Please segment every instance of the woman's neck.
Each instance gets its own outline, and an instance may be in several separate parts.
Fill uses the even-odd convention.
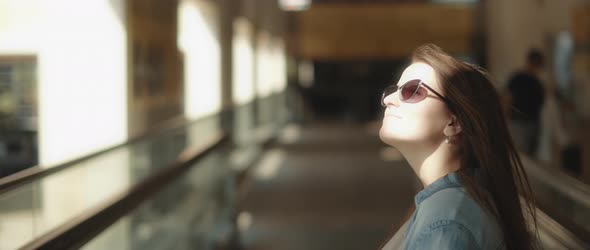
[[[454,172],[460,169],[460,160],[456,153],[452,149],[452,145],[443,143],[437,146],[431,147],[425,147],[410,149],[400,149],[401,152],[421,181],[424,187],[426,187],[438,179],[452,172]]]

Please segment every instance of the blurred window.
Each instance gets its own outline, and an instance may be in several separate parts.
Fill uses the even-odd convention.
[[[38,155],[37,150],[37,108],[36,77],[36,59],[32,56],[0,56],[0,177],[6,176],[37,164]]]

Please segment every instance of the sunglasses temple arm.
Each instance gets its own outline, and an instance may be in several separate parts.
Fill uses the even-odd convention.
[[[420,84],[425,87],[431,91],[435,94],[440,98],[446,102],[448,102],[448,100],[436,91],[427,85],[425,84]]]

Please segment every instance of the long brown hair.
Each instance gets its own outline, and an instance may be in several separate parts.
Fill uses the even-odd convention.
[[[458,144],[461,169],[457,172],[463,185],[471,197],[486,210],[496,218],[501,228],[507,249],[537,249],[536,240],[537,227],[535,207],[529,182],[518,154],[511,139],[498,94],[486,72],[479,67],[459,61],[450,56],[437,46],[432,44],[426,44],[416,49],[412,56],[412,61],[425,63],[433,67],[436,73],[444,94],[449,100],[448,105],[449,109],[456,117],[462,129],[460,134],[452,141]],[[522,204],[519,195],[523,199]]]

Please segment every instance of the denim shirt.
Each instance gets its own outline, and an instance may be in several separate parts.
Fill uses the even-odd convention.
[[[462,186],[456,173],[452,173],[440,178],[418,193],[415,197],[416,209],[409,222],[404,237],[404,249],[505,249],[502,232],[495,218],[470,197]]]

